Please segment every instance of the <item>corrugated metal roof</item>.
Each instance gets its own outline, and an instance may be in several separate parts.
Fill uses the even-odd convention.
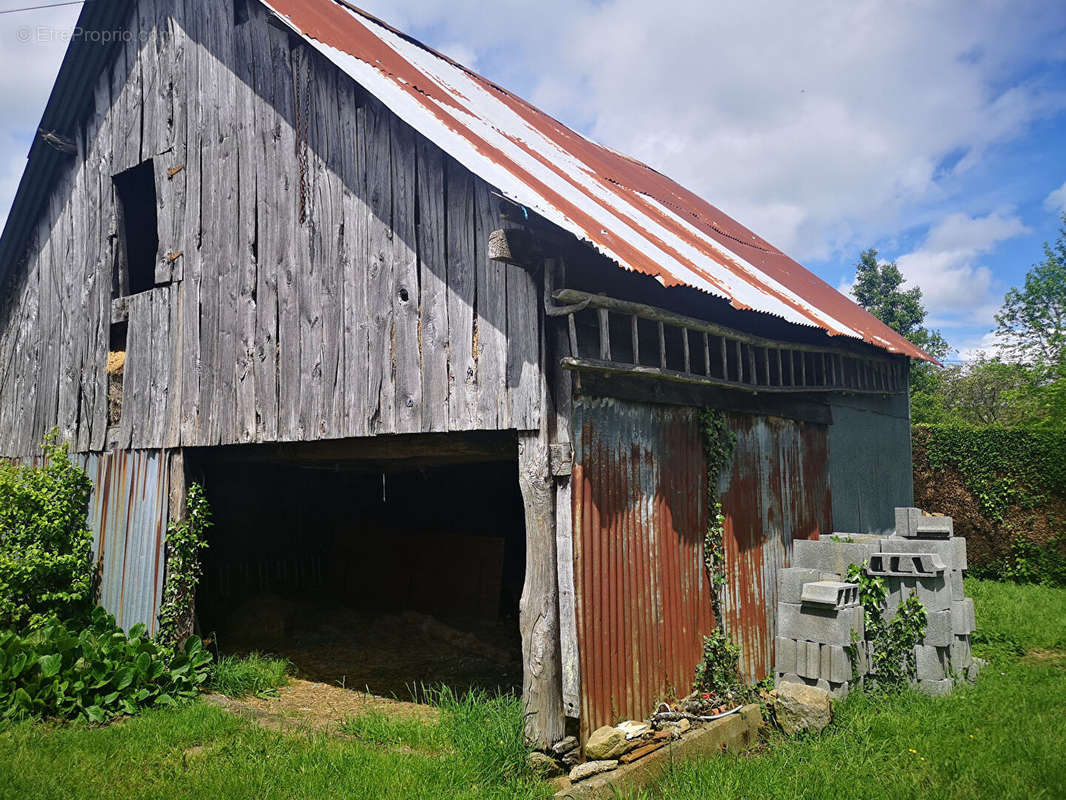
[[[656,277],[664,286],[686,285],[726,299],[735,307],[771,313],[797,324],[820,327],[831,334],[859,338],[884,349],[918,358],[929,358],[921,350],[766,241],[680,185],[642,163],[588,140],[514,95],[351,5],[333,0],[263,0],[292,29],[420,133],[508,197],[582,239],[625,268]]]

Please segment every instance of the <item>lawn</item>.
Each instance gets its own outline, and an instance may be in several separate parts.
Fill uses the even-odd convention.
[[[106,727],[18,725],[0,734],[0,798],[227,798],[539,798],[551,793],[524,773],[520,706],[513,698],[457,697],[440,695],[441,720],[432,724],[368,715],[347,721],[336,735],[269,731],[205,703],[154,713]],[[823,734],[789,741],[773,737],[759,753],[676,765],[645,798],[692,798],[1059,798],[1066,793],[1066,591],[968,580],[967,592],[975,598],[984,654],[993,660],[976,685],[939,700],[909,695],[886,702],[856,694],[840,705],[834,725]]]

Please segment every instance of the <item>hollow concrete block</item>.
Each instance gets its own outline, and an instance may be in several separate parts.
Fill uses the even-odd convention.
[[[914,648],[916,668],[916,675],[918,680],[937,681],[946,677],[944,666],[937,648],[929,645],[916,645]]]
[[[880,549],[877,542],[839,542],[828,539],[819,540],[798,540],[793,543],[793,551],[792,566],[803,567],[832,573],[844,577],[850,564],[861,564]]]
[[[778,570],[778,602],[800,603],[804,584],[823,580],[821,570],[799,567],[789,567]]]
[[[951,612],[952,632],[957,635],[971,635],[976,629],[976,625],[973,598],[965,598],[961,600],[952,602],[951,607]]]
[[[776,671],[779,673],[795,672],[797,664],[797,642],[793,639],[780,636],[775,638],[775,661]]]
[[[952,626],[952,615],[950,611],[927,612],[927,621],[926,632],[921,644],[943,647],[950,646],[953,639]]]
[[[861,605],[838,610],[827,610],[816,607],[806,607],[796,604],[780,603],[778,607],[778,630],[781,635],[813,642],[846,645],[851,643],[853,633],[858,640],[864,639],[864,625]]]

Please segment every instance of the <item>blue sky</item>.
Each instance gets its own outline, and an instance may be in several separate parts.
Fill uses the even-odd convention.
[[[1066,5],[1059,0],[870,0],[860,3],[814,0],[800,4],[766,0],[538,0],[363,0],[362,6],[526,98],[584,134],[642,160],[686,185],[782,248],[833,285],[847,291],[858,253],[870,245],[899,263],[908,281],[923,288],[931,321],[965,357],[993,344],[993,317],[1008,286],[1020,283],[1046,240],[1054,239],[1066,198]],[[0,215],[5,215],[63,50],[63,36],[76,20],[77,7],[0,15]],[[30,4],[19,0],[0,0],[0,10]]]

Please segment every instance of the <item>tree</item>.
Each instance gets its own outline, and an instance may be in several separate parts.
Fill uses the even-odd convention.
[[[856,278],[852,292],[859,304],[932,357],[941,361],[950,351],[950,346],[939,331],[927,329],[923,325],[927,313],[921,301],[922,295],[920,287],[902,290],[904,279],[895,262],[879,262],[877,249],[870,248],[862,253],[856,267]],[[935,392],[936,374],[934,365],[923,362],[913,366],[910,375],[912,402],[916,400],[923,407],[932,401],[931,396],[921,397]]]
[[[1002,309],[996,316],[997,332],[1004,341],[1003,350],[1017,361],[1060,372],[1066,355],[1066,213],[1064,211],[1058,237],[1054,245],[1044,244],[1045,259],[1031,268],[1026,276],[1023,288],[1013,287],[1007,292]]]
[[[912,337],[921,331],[926,312],[921,302],[922,293],[918,286],[905,291],[900,288],[904,280],[898,267],[894,262],[878,263],[878,250],[871,248],[862,253],[856,268],[856,279],[852,291],[859,304],[894,330],[913,342]]]

